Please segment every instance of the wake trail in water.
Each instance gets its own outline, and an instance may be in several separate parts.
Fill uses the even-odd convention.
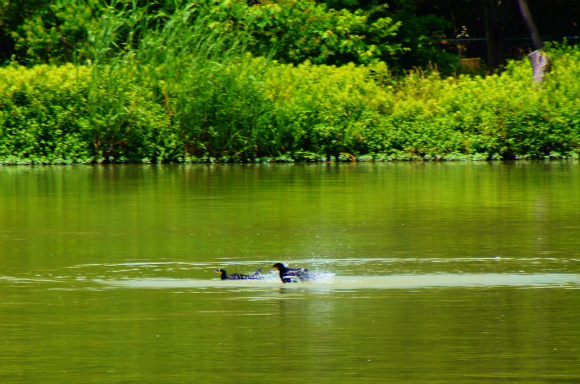
[[[535,288],[559,288],[580,289],[580,260],[566,259],[539,258],[519,259],[500,257],[484,258],[455,258],[451,259],[431,258],[425,259],[369,258],[292,260],[292,264],[306,266],[309,270],[309,281],[282,284],[278,271],[268,271],[255,280],[221,280],[215,276],[215,268],[223,267],[234,272],[250,273],[271,263],[270,261],[225,262],[205,261],[194,262],[172,261],[131,261],[122,263],[73,265],[69,267],[17,276],[0,276],[0,284],[7,285],[31,286],[36,285],[50,289],[109,289],[130,288],[153,289],[203,289],[210,288],[223,289],[234,288],[255,290],[274,288],[317,290],[402,289],[504,287]]]
[[[281,283],[278,276],[266,275],[262,280],[230,280],[226,281],[194,279],[171,279],[155,278],[112,280],[99,280],[98,283],[114,287],[159,289],[164,288],[262,288],[275,287],[315,289],[321,288],[339,290],[382,289],[418,289],[441,288],[466,288],[489,287],[568,288],[580,289],[580,274],[534,274],[530,275],[508,274],[469,274],[465,275],[445,274],[415,275],[363,276],[337,276],[333,273],[326,272],[317,275],[313,280],[307,282],[286,284]]]

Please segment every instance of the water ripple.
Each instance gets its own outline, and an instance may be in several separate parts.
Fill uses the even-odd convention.
[[[314,281],[294,284],[283,284],[276,278],[267,278],[263,280],[233,280],[223,281],[215,279],[206,280],[202,279],[177,279],[155,278],[109,280],[97,280],[98,283],[119,288],[172,289],[199,288],[246,288],[250,289],[278,287],[282,286],[289,289],[295,288],[345,290],[376,289],[411,289],[457,287],[467,288],[476,287],[527,287],[550,288],[560,287],[573,288],[580,288],[580,274],[435,274],[413,275],[361,276],[338,276],[330,274],[326,274],[321,278]]]

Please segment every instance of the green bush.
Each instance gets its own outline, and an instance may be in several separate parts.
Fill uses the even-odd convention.
[[[83,105],[82,100],[88,86],[87,76],[88,68],[76,68],[71,65],[57,67],[44,65],[29,69],[17,66],[11,66],[0,70],[0,162],[44,162],[48,163],[71,162],[83,162],[92,160],[90,144],[82,122],[86,120],[86,109]]]
[[[394,78],[385,64],[328,66],[306,63],[299,65],[281,64],[242,53],[241,46],[217,35],[198,33],[206,24],[185,23],[172,31],[153,30],[143,34],[144,44],[137,49],[126,49],[122,55],[110,57],[107,64],[22,67],[16,65],[0,68],[0,163],[44,163],[123,162],[345,160],[447,159],[578,158],[580,150],[580,48],[552,47],[553,69],[541,86],[533,84],[528,61],[511,62],[504,73],[483,78],[466,76],[442,78],[435,72],[412,71],[405,76]]]

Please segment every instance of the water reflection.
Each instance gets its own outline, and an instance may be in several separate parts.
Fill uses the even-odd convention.
[[[0,383],[94,383],[274,382],[367,383],[580,382],[579,328],[580,246],[580,165],[574,162],[258,165],[39,167],[0,167]],[[283,285],[275,273],[262,281],[219,281],[213,271],[218,268],[244,273],[271,267],[276,261],[317,272],[318,281]]]

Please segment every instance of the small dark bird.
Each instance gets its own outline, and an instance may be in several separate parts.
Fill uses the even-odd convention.
[[[238,273],[228,275],[224,269],[219,269],[214,272],[219,273],[221,280],[235,280],[256,279],[260,279],[262,278],[261,273],[262,269],[259,269],[251,274],[249,275]]]
[[[272,269],[279,271],[280,278],[283,283],[292,283],[302,281],[311,280],[312,277],[308,270],[304,268],[290,268],[286,267],[283,263],[275,263]]]

